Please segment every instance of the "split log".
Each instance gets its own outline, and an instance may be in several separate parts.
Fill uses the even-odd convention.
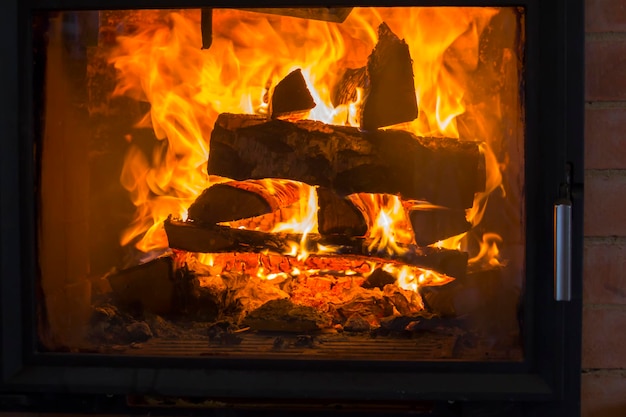
[[[391,30],[385,22],[378,27],[378,42],[368,59],[367,70],[369,81],[361,110],[361,116],[360,127],[365,130],[374,130],[378,128],[411,121],[417,118],[418,110],[414,83],[412,63],[408,46],[404,40],[400,40]]]
[[[363,236],[367,232],[368,227],[363,215],[360,211],[349,199],[339,196],[329,189],[322,187],[317,187],[318,207],[318,229],[321,235],[328,235],[337,234],[349,236]]]
[[[123,270],[108,276],[108,280],[112,288],[114,297],[120,305],[130,308],[137,308],[141,311],[150,312],[156,314],[166,314],[172,312],[175,290],[173,277],[174,271],[174,260],[168,256],[155,259],[146,263]]]
[[[288,118],[303,114],[314,108],[316,104],[313,99],[300,69],[296,69],[289,74],[278,83],[275,87],[272,94],[269,110],[271,118]]]
[[[485,190],[485,162],[480,150],[480,143],[447,138],[430,138],[418,137],[406,131],[394,130],[363,132],[353,127],[328,125],[317,121],[305,120],[294,122],[267,119],[259,116],[223,113],[219,116],[211,134],[208,173],[238,180],[269,178],[284,178],[327,187],[342,195],[360,192],[398,194],[406,200],[426,200],[434,204],[456,209],[464,209],[472,206],[475,193]]]
[[[302,235],[294,233],[268,233],[256,231],[218,226],[199,225],[192,222],[185,222],[168,218],[164,223],[165,230],[168,238],[169,248],[201,253],[240,252],[252,252],[259,253],[268,251],[280,254],[291,253],[290,243],[302,241]],[[305,249],[311,253],[315,253],[320,245],[326,247],[331,247],[335,250],[334,255],[345,257],[358,256],[369,260],[396,263],[429,269],[454,278],[464,278],[467,269],[468,253],[460,251],[427,247],[400,246],[407,251],[401,254],[390,254],[386,252],[370,252],[368,248],[372,242],[368,239],[358,237],[334,236],[324,236],[317,234],[308,234],[304,243]]]
[[[231,221],[252,217],[274,212],[295,202],[300,198],[299,184],[289,181],[249,180],[247,181],[233,181],[213,185],[202,192],[202,193],[188,209],[188,218],[194,221],[209,224],[215,224],[220,222]]]
[[[471,227],[471,223],[467,222],[464,210],[451,210],[443,208],[422,209],[418,207],[408,211],[414,234],[416,244],[420,246],[426,246],[456,235],[469,231]]]

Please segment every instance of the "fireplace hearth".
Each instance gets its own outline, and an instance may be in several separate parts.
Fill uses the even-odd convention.
[[[2,101],[2,184],[1,366],[0,405],[24,411],[80,411],[257,415],[261,412],[455,416],[512,415],[574,415],[579,413],[582,207],[582,5],[562,2],[489,2],[411,2],[294,7],[277,1],[260,9],[246,2],[91,4],[39,1],[8,7],[1,37],[9,58],[1,76],[11,85]]]

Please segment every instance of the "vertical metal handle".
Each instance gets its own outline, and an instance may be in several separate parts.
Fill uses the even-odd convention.
[[[563,200],[556,203],[554,209],[554,296],[557,301],[571,301],[571,251],[572,247],[571,240],[572,216],[572,206],[570,201]]]

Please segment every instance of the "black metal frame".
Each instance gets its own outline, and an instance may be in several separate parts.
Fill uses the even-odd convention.
[[[67,395],[83,398],[87,408],[100,404],[108,412],[125,408],[114,398],[128,394],[159,394],[172,396],[209,398],[241,404],[245,401],[276,403],[291,402],[404,405],[433,400],[440,415],[472,415],[471,405],[481,401],[499,408],[515,404],[520,416],[574,416],[580,413],[580,361],[582,274],[583,94],[583,2],[579,0],[475,1],[443,1],[395,0],[396,5],[493,5],[525,7],[526,14],[526,64],[525,83],[526,141],[527,285],[524,303],[525,361],[521,363],[374,363],[327,361],[247,361],[195,358],[141,358],[63,353],[37,353],[35,313],[36,241],[35,213],[36,193],[35,138],[38,123],[33,116],[34,95],[31,20],[34,10],[75,10],[104,8],[177,7],[255,7],[254,0],[193,0],[174,2],[169,0],[8,0],[3,3],[0,16],[0,46],[3,56],[0,73],[4,87],[0,99],[0,325],[0,406],[31,409],[56,403]],[[573,301],[557,302],[553,298],[552,208],[565,177],[568,162],[573,168]],[[271,6],[319,6],[315,0],[295,1],[271,0]],[[334,1],[336,6],[363,5],[388,5],[384,0]],[[318,410],[335,410],[331,405]]]

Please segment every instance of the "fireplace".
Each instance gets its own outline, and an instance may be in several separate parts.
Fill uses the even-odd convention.
[[[106,411],[229,408],[247,412],[258,409],[342,412],[361,410],[432,415],[485,415],[508,412],[523,415],[570,415],[578,413],[582,199],[581,5],[495,2],[486,4],[416,2],[389,6],[340,4],[335,7],[291,7],[278,1],[261,10],[248,3],[165,4],[48,4],[43,1],[20,7],[6,27],[19,33],[18,42],[7,42],[19,70],[4,77],[18,89],[3,101],[3,198],[2,291],[3,392],[14,407],[43,410],[80,397],[88,409],[98,403]]]

